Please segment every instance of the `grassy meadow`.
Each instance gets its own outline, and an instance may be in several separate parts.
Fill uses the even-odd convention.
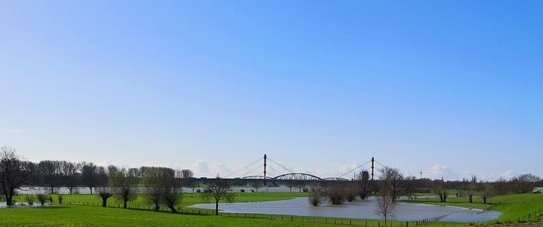
[[[141,226],[275,226],[343,226],[347,225],[370,226],[383,226],[383,222],[378,220],[370,220],[293,216],[267,215],[222,214],[221,216],[212,216],[210,210],[201,210],[189,208],[190,205],[205,202],[196,194],[185,194],[182,201],[179,205],[182,214],[172,214],[166,209],[157,212],[150,210],[151,206],[144,197],[138,197],[129,203],[130,209],[121,209],[122,202],[114,197],[108,200],[108,208],[100,207],[101,199],[96,195],[62,195],[64,204],[58,205],[58,195],[53,196],[53,206],[34,208],[24,207],[0,209],[0,222],[2,226],[19,226],[23,225],[36,226]],[[421,224],[425,226],[467,226],[472,225],[483,226],[501,224],[540,222],[540,213],[543,208],[543,195],[537,194],[521,194],[491,197],[487,204],[483,204],[481,197],[474,197],[474,203],[468,203],[467,197],[450,197],[447,203],[440,203],[434,198],[421,198],[409,202],[456,206],[471,208],[494,210],[502,212],[501,217],[497,220],[486,223],[450,223],[438,222]],[[306,193],[260,193],[237,193],[236,202],[274,201],[306,196]],[[405,222],[388,222],[394,226],[406,226]],[[24,201],[24,195],[20,195],[15,199],[20,202]]]
[[[493,210],[501,212],[503,214],[497,220],[490,222],[495,224],[506,223],[516,223],[539,222],[541,219],[541,215],[543,211],[543,194],[515,194],[513,195],[503,195],[492,197],[487,200],[487,204],[484,204],[482,198],[477,196],[473,196],[473,203],[470,204],[467,196],[456,198],[458,197],[452,196],[447,199],[447,203],[440,203],[437,198],[423,198],[414,200],[408,202],[425,203],[439,205],[460,206],[458,207],[473,208],[487,210]]]

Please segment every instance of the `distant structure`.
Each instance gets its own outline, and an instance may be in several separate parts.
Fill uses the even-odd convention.
[[[375,160],[374,157],[372,157],[371,162],[371,178],[372,182],[374,178],[374,164]]]
[[[265,153],[263,158],[264,160],[264,170],[263,174],[264,178],[264,185],[266,185],[266,177],[267,171],[266,173],[267,163],[267,156]]]

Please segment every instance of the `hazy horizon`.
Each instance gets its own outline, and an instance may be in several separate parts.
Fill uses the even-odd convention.
[[[331,4],[325,1],[235,1],[114,2],[108,1],[7,1],[0,4],[0,104],[0,144],[13,147],[28,160],[54,160],[91,161],[98,164],[134,167],[150,165],[192,169],[196,176],[214,176],[238,169],[260,158],[264,154],[294,170],[322,176],[336,176],[374,157],[383,164],[400,169],[406,175],[451,179],[461,179],[473,175],[489,180],[526,173],[542,176],[541,161],[543,157],[543,42],[541,1],[507,2],[439,1],[373,2],[347,1]]]

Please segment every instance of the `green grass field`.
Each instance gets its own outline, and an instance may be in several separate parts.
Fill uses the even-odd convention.
[[[263,192],[259,192],[255,193],[236,193],[235,200],[234,202],[247,202],[270,201],[284,200],[299,197],[306,197],[308,193],[285,193]],[[64,205],[84,205],[97,206],[101,205],[101,198],[96,195],[82,194],[74,194],[72,195],[62,195]],[[183,195],[182,199],[178,206],[181,209],[188,209],[189,206],[199,203],[203,203],[207,202],[202,199],[199,194],[190,194],[188,193]],[[129,207],[145,209],[150,209],[151,205],[145,197],[146,196],[138,196],[128,203]],[[114,207],[118,207],[122,206],[122,201],[115,197],[111,197],[108,201],[108,206]],[[15,199],[16,202],[24,202],[24,195],[18,195]],[[53,195],[53,202],[58,204],[58,195]]]
[[[441,205],[446,205],[480,209],[498,211],[503,213],[496,221],[490,223],[516,223],[537,222],[541,221],[541,213],[543,210],[543,194],[517,194],[515,195],[505,195],[493,197],[487,200],[487,204],[484,204],[481,197],[473,197],[473,203],[469,203],[468,197],[463,197],[457,198],[453,196],[448,198],[448,203],[440,203],[437,198],[427,198],[419,199],[409,202],[426,203]]]
[[[18,226],[22,225],[39,226],[59,225],[64,226],[158,226],[287,226],[336,226],[340,225],[377,226],[383,226],[382,221],[376,220],[345,219],[339,218],[309,217],[278,215],[265,215],[253,214],[245,215],[221,214],[221,216],[214,216],[212,210],[203,210],[187,208],[191,205],[204,202],[198,194],[185,194],[179,207],[185,214],[172,214],[165,208],[158,212],[150,210],[151,206],[143,196],[137,198],[128,204],[132,209],[117,208],[123,204],[118,200],[112,197],[108,202],[108,206],[114,207],[104,208],[100,207],[101,201],[97,195],[63,195],[63,206],[58,205],[58,195],[53,195],[54,206],[39,208],[24,207],[0,209],[0,226]],[[235,202],[275,201],[307,196],[307,193],[261,193],[237,193]],[[24,202],[24,195],[18,195],[14,201]],[[404,222],[389,222],[400,227]]]
[[[185,194],[179,207],[185,214],[172,214],[165,209],[158,212],[149,210],[151,207],[144,197],[139,197],[129,203],[132,209],[112,208],[100,208],[100,198],[96,195],[63,195],[63,206],[58,205],[58,196],[53,196],[55,206],[40,208],[31,208],[25,207],[0,209],[0,226],[19,226],[23,225],[38,226],[120,226],[235,226],[328,226],[341,225],[376,226],[383,226],[382,221],[372,220],[290,216],[272,215],[242,215],[223,214],[219,216],[207,215],[213,212],[187,208],[191,205],[204,202],[197,194]],[[477,225],[487,225],[503,223],[515,223],[538,222],[541,218],[539,214],[543,206],[543,195],[523,194],[519,195],[496,196],[490,199],[488,204],[482,204],[481,198],[476,197],[473,203],[468,203],[466,197],[460,198],[450,197],[447,204],[440,203],[433,198],[419,199],[413,202],[496,210],[502,212],[502,216],[498,220]],[[281,200],[308,195],[305,193],[237,193],[236,202],[246,202]],[[470,223],[427,223],[426,226],[466,226]],[[122,202],[112,197],[107,205],[115,207],[120,207]],[[391,222],[392,226],[405,226],[405,222]],[[22,201],[23,196],[17,196],[16,201]]]

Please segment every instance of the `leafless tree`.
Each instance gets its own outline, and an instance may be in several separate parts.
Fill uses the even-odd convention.
[[[55,187],[58,187],[60,177],[61,173],[61,164],[59,161],[45,160],[44,161],[40,161],[38,164],[38,168],[42,177],[42,184],[48,186],[50,190],[49,194],[54,194],[55,192]]]
[[[348,202],[351,202],[355,200],[358,194],[358,187],[356,183],[354,182],[346,182],[345,185],[345,193],[346,193],[345,197]]]
[[[98,196],[102,199],[102,207],[106,207],[107,205],[107,201],[111,196],[112,198],[113,194],[111,191],[110,187],[106,186],[101,186],[97,187]]]
[[[473,203],[473,197],[475,193],[477,190],[477,178],[476,176],[472,176],[472,179],[469,181],[465,181],[463,182],[465,186],[464,187],[465,192],[468,197],[469,201],[469,203]]]
[[[230,187],[231,189],[231,187],[228,181],[217,177],[217,178],[210,181],[205,187],[202,197],[205,200],[213,200],[215,203],[215,214],[218,215],[219,207],[219,202],[224,201],[229,202],[233,202],[234,200],[235,194],[231,192]]]
[[[16,194],[16,190],[20,188],[24,184],[28,182],[29,176],[29,169],[30,163],[21,161],[13,148],[5,146],[0,148],[1,151],[0,156],[0,191],[4,196],[6,201],[6,205],[10,206],[13,205],[13,198]]]
[[[90,188],[90,194],[93,194],[93,189],[98,183],[98,167],[91,162],[92,163],[87,163],[83,162],[82,164],[81,171],[81,179],[83,184]]]
[[[484,204],[486,204],[488,199],[489,198],[493,196],[495,192],[494,187],[490,184],[486,183],[483,187],[481,194],[483,201]]]
[[[377,199],[378,204],[377,213],[384,218],[385,226],[387,226],[387,220],[392,214],[395,204],[395,199],[398,195],[399,189],[398,190],[399,184],[398,182],[402,180],[403,176],[399,172],[399,170],[387,167],[384,167],[381,171],[380,182],[381,186],[379,190],[379,195]]]
[[[337,183],[337,182],[331,184],[328,189],[327,194],[330,201],[333,205],[341,205],[346,199],[346,189],[342,183]]]
[[[147,167],[149,168],[145,168],[144,173],[143,180],[142,180],[146,196],[151,203],[155,206],[154,208],[155,210],[159,210],[162,197],[162,193],[161,180],[162,174],[160,169],[158,168],[152,167],[154,168]]]
[[[194,176],[193,172],[189,169],[185,169],[181,170],[181,178],[185,179],[192,178]]]
[[[526,193],[532,191],[537,182],[541,180],[540,178],[532,174],[527,173],[529,174],[523,174],[513,178],[511,181],[515,187],[515,191],[518,193]]]
[[[310,192],[309,195],[309,202],[314,206],[319,206],[323,199],[323,197],[326,193],[326,192],[320,183],[313,183],[311,186]]]
[[[176,204],[177,206],[178,202],[182,199],[181,185],[179,185],[174,176],[174,172],[172,171],[166,171],[163,173],[163,177],[161,181],[162,191],[162,199],[165,204],[173,213],[177,213]]]
[[[74,189],[79,185],[79,179],[80,175],[79,171],[81,167],[81,164],[77,163],[67,162],[66,161],[62,163],[62,171],[65,177],[65,186],[69,189],[69,193],[72,194]]]
[[[385,168],[381,169],[381,174],[380,179],[383,184],[381,190],[386,190],[392,197],[394,203],[399,196],[400,192],[400,187],[404,177],[403,176],[398,169],[387,167],[383,167]]]
[[[448,197],[447,192],[447,191],[444,187],[444,181],[442,180],[435,180],[433,183],[433,192],[437,194],[439,198],[442,203],[446,202]]]
[[[160,204],[163,202],[172,212],[177,213],[176,207],[175,207],[182,197],[180,186],[175,178],[175,171],[169,168],[155,167],[147,167],[144,174],[143,183],[148,198],[155,206],[155,210],[160,209]]]
[[[492,183],[494,191],[497,195],[504,195],[512,191],[511,183],[509,182],[505,179],[503,178],[501,178],[496,181]]]
[[[369,182],[370,184],[369,177],[369,172],[367,171],[361,171],[358,175],[356,180],[358,187],[358,194],[363,201],[367,196],[369,191]]]
[[[385,189],[380,191],[380,194],[377,199],[378,205],[377,212],[380,216],[384,218],[385,226],[387,226],[387,221],[392,214],[395,207],[394,200],[392,194],[392,193]]]
[[[123,201],[123,208],[127,208],[127,203],[134,198],[136,194],[135,190],[138,180],[134,173],[127,170],[123,168],[123,169],[110,173],[109,184],[112,190],[113,194]]]

